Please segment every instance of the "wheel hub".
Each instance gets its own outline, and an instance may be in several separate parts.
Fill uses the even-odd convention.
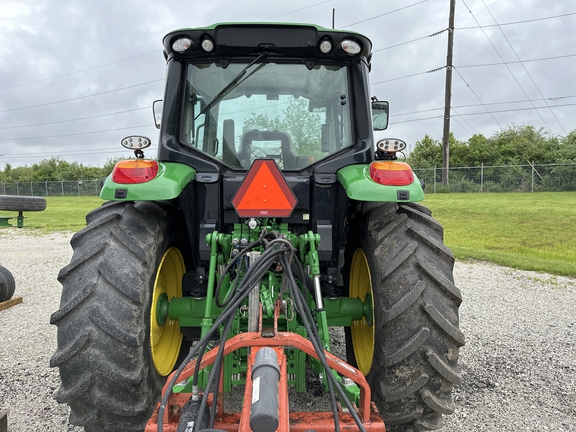
[[[182,297],[182,277],[185,272],[185,265],[180,251],[173,247],[167,250],[161,260],[155,278],[150,311],[150,343],[153,362],[158,373],[165,376],[171,372],[177,360],[180,350],[183,336],[180,330],[179,321],[171,320],[168,316],[169,299]]]
[[[168,297],[165,292],[160,294],[157,301],[156,314],[156,321],[159,327],[164,325],[168,316]]]
[[[366,257],[362,249],[358,248],[354,253],[351,265],[349,287],[349,297],[354,298],[360,298],[363,302],[363,318],[352,322],[351,331],[352,343],[355,357],[358,368],[364,375],[368,374],[371,368],[374,350],[374,335],[375,329],[373,325],[373,295],[370,271]]]

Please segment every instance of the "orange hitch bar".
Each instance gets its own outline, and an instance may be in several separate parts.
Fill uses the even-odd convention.
[[[243,347],[252,347],[248,362],[248,366],[243,407],[241,413],[224,413],[223,402],[220,397],[216,405],[217,413],[214,428],[232,432],[251,432],[249,424],[252,390],[251,370],[258,349],[271,346],[276,352],[281,373],[279,384],[279,421],[278,432],[303,432],[309,430],[320,432],[334,432],[334,420],[332,412],[289,412],[286,360],[284,348],[291,347],[302,350],[309,355],[319,359],[311,342],[298,334],[286,332],[278,332],[274,337],[263,337],[257,332],[241,333],[225,342],[224,356]],[[371,401],[371,390],[363,374],[331,353],[325,352],[328,365],[343,376],[352,379],[360,388],[360,406],[356,410],[367,432],[384,432],[386,429],[375,405]],[[163,431],[168,432],[177,432],[179,418],[183,406],[190,397],[189,392],[169,395],[163,421]],[[351,414],[345,412],[339,404],[338,413],[341,431],[359,430]],[[157,432],[159,403],[146,426],[145,432]],[[213,364],[218,349],[214,349],[202,356],[201,369]],[[181,381],[193,376],[196,360],[192,360],[184,369],[179,377]],[[166,383],[162,394],[170,390]],[[209,397],[209,407],[215,402]]]

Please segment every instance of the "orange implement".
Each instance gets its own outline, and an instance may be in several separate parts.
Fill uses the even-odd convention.
[[[279,395],[278,403],[279,415],[279,425],[277,431],[281,432],[314,430],[318,432],[334,432],[334,420],[332,412],[289,412],[285,347],[297,348],[318,359],[318,357],[310,341],[295,333],[279,332],[272,337],[263,337],[257,332],[241,333],[226,341],[224,352],[225,355],[244,347],[252,347],[248,360],[247,378],[251,376],[251,370],[258,349],[271,346],[276,352],[280,368]],[[371,399],[370,387],[362,373],[330,353],[325,352],[328,365],[343,376],[352,379],[360,388],[360,406],[356,410],[366,430],[372,432],[382,432],[386,431],[384,423]],[[224,413],[221,398],[217,402],[217,414],[214,428],[228,431],[251,432],[249,423],[252,392],[252,379],[246,378],[244,405],[241,413]],[[163,432],[177,432],[179,418],[183,406],[189,398],[191,394],[170,394],[163,420]],[[342,431],[359,430],[351,415],[338,406],[338,417]],[[146,427],[145,432],[157,432],[159,403]],[[213,349],[203,356],[200,367],[202,369],[212,364],[215,360],[217,349]],[[181,381],[193,375],[195,366],[195,359],[185,367],[178,380]],[[170,390],[166,385],[163,390],[163,395]],[[209,396],[208,402],[211,406],[213,402]]]

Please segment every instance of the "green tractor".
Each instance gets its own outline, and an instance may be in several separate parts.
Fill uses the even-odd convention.
[[[102,188],[103,205],[87,215],[87,227],[72,237],[73,258],[57,277],[63,286],[60,308],[50,317],[58,332],[58,346],[50,365],[59,368],[61,383],[56,399],[71,406],[70,422],[89,431],[176,431],[225,430],[281,431],[368,430],[413,431],[442,428],[442,414],[453,413],[452,390],[460,381],[458,354],[465,341],[457,317],[462,295],[453,282],[453,254],[443,243],[443,229],[426,207],[416,203],[424,198],[422,185],[408,164],[398,160],[407,144],[398,139],[374,140],[373,131],[387,128],[389,104],[370,96],[369,76],[372,43],[361,34],[304,24],[219,24],[208,27],[172,31],[163,40],[167,68],[164,100],[154,104],[154,115],[160,132],[157,159],[143,157],[150,140],[141,136],[126,137],[121,144],[137,156],[118,163]],[[311,413],[289,410],[288,394],[307,392],[310,376],[321,382],[332,411]],[[240,411],[230,413],[226,400],[236,390],[245,388]],[[333,354],[333,339],[340,330],[346,345],[344,362]]]

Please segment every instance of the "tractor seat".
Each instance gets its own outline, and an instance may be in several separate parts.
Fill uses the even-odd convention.
[[[248,169],[254,160],[263,158],[274,159],[281,169],[291,170],[297,168],[297,158],[293,151],[290,138],[287,133],[278,131],[268,131],[252,130],[245,133],[242,138],[241,149],[237,156],[243,169]]]

